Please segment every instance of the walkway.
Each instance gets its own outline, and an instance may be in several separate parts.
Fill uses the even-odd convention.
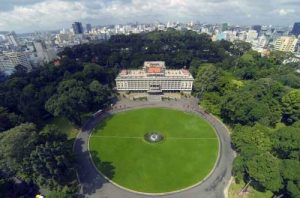
[[[204,110],[199,108],[196,99],[186,99],[177,101],[159,102],[135,101],[123,100],[118,102],[107,114],[111,114],[127,110],[132,108],[155,107],[165,107],[178,109],[180,110],[193,112],[206,119],[213,125],[217,132],[220,140],[220,156],[215,169],[209,177],[199,185],[188,190],[170,195],[156,196],[154,197],[175,198],[220,198],[224,197],[224,190],[231,176],[232,163],[234,155],[231,145],[229,132],[225,126],[214,117],[204,112]],[[148,196],[132,193],[117,187],[105,180],[95,169],[91,162],[88,150],[88,143],[89,135],[94,127],[101,121],[102,117],[101,116],[90,120],[84,125],[81,132],[78,136],[74,146],[74,151],[78,158],[79,165],[78,170],[78,177],[81,184],[80,197],[97,198],[146,198],[150,197],[152,198],[155,196]]]

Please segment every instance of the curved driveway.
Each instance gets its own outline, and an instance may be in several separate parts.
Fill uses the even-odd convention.
[[[138,102],[123,100],[118,102],[111,111],[107,112],[106,115],[128,110],[132,108],[153,107],[162,107],[175,108],[180,110],[193,112],[209,121],[216,130],[220,140],[220,156],[216,165],[215,169],[209,177],[199,185],[185,191],[169,195],[155,196],[143,195],[130,192],[119,188],[112,184],[101,176],[94,167],[89,156],[88,145],[89,136],[93,128],[100,122],[103,117],[99,117],[91,119],[84,125],[74,144],[74,151],[77,157],[79,166],[78,169],[78,176],[81,186],[79,197],[102,198],[146,198],[150,197],[179,198],[220,198],[224,197],[224,190],[231,176],[232,162],[234,158],[234,153],[231,147],[230,137],[229,132],[225,126],[218,120],[214,117],[206,113],[201,109],[199,108],[197,100],[193,99],[164,102]]]

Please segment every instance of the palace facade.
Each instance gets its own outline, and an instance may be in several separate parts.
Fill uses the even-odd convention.
[[[144,65],[142,69],[134,69],[122,70],[119,74],[116,79],[116,87],[118,92],[125,92],[129,91],[134,92],[146,92],[150,94],[161,94],[165,92],[176,92],[191,93],[194,79],[188,70],[184,69],[166,69],[165,62],[159,61],[152,61],[150,62],[144,62]]]

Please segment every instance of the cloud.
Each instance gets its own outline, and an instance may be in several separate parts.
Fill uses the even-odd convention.
[[[0,0],[1,5],[0,7],[0,11],[6,11],[13,10],[14,6],[21,6],[19,5],[24,6],[30,5],[40,2],[44,1],[42,0]]]
[[[278,9],[274,11],[279,14],[281,16],[289,15],[290,14],[295,13],[295,10],[293,9]]]
[[[165,22],[169,20],[174,21],[187,21],[191,20],[203,22],[217,23],[221,23],[225,22],[241,24],[254,24],[261,23],[270,24],[274,23],[283,24],[292,23],[298,18],[295,10],[300,10],[300,5],[294,0],[250,0],[155,0],[0,0],[0,20],[2,25],[0,30],[14,30],[21,32],[38,30],[57,29],[64,27],[70,27],[72,22],[77,21],[88,22],[97,25],[121,23],[134,22],[152,22],[156,20]]]

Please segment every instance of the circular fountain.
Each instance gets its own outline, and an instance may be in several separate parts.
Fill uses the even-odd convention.
[[[164,136],[159,133],[155,132],[149,132],[151,133],[147,133],[144,135],[144,139],[148,142],[153,143],[161,142],[164,138]]]

